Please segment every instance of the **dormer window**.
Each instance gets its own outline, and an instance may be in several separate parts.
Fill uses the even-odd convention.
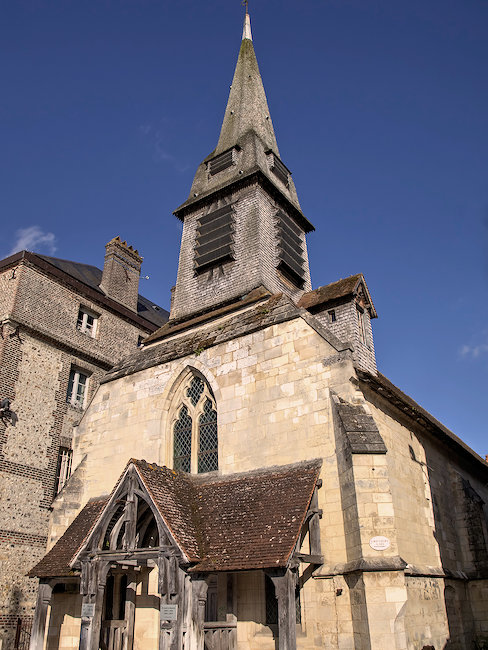
[[[197,273],[201,273],[211,267],[221,264],[226,261],[233,259],[232,250],[234,224],[232,207],[229,205],[202,216],[198,219],[197,226],[197,233],[195,253],[195,266]]]
[[[235,146],[219,155],[209,161],[208,166],[208,170],[210,175],[212,176],[230,167],[235,164],[235,153],[236,149],[235,150]]]
[[[305,280],[305,260],[303,246],[303,231],[292,218],[282,211],[277,214],[278,226],[279,248],[279,262],[278,269],[298,287],[302,287]]]

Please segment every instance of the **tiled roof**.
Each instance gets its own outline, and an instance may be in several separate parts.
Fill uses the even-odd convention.
[[[321,461],[313,460],[280,467],[274,467],[225,476],[206,476],[186,474],[140,460],[131,460],[155,505],[179,547],[194,566],[190,570],[209,572],[285,566],[293,550],[308,510],[309,505],[320,471]],[[69,566],[93,527],[107,499],[88,503],[63,536],[45,557],[28,575],[45,577],[70,575]]]
[[[206,554],[193,570],[206,571],[236,570],[286,566],[300,533],[319,474],[321,464],[318,460],[285,467],[278,467],[242,475],[203,482],[197,489],[197,507],[204,525]]]
[[[300,310],[293,304],[289,298],[281,294],[277,294],[245,311],[237,311],[234,315],[229,314],[227,320],[217,321],[198,325],[186,332],[181,332],[178,337],[174,337],[169,334],[159,342],[139,350],[125,357],[108,373],[102,379],[102,383],[140,371],[193,353],[197,350],[203,350],[209,347],[261,329],[267,326],[277,324],[300,316]]]
[[[224,571],[281,566],[285,566],[299,535],[319,473],[321,463],[315,460],[282,467],[275,467],[221,477],[204,477],[186,474],[141,461],[133,461],[155,504],[177,542],[190,560],[197,563],[192,570],[197,571]]]
[[[245,311],[237,308],[243,306],[240,301],[234,305],[235,313],[224,314],[226,319],[221,318],[196,324],[188,330],[180,331],[177,337],[170,331],[165,334],[157,333],[159,339],[148,346],[125,357],[100,379],[102,384],[161,364],[171,360],[177,359],[211,347],[260,330],[270,326],[282,323],[297,318],[302,318],[338,351],[346,349],[349,344],[344,344],[327,328],[320,324],[318,320],[304,310],[299,308],[284,294],[276,294],[253,305],[248,303]]]
[[[228,304],[222,305],[204,313],[194,314],[182,321],[171,321],[166,323],[144,340],[144,344],[150,343],[189,329],[197,325],[203,324],[232,312],[260,301],[266,298],[270,298],[271,294],[262,285],[253,290],[245,296],[233,301]]]
[[[55,545],[43,558],[38,564],[29,571],[28,575],[31,577],[61,577],[73,575],[74,573],[70,567],[70,563],[80,548],[83,542],[93,527],[108,499],[106,498],[89,501]]]
[[[362,282],[371,308],[371,316],[376,318],[376,313],[363,276],[362,274],[356,274],[340,280],[318,288],[303,295],[298,303],[299,307],[309,310],[333,301],[339,300],[355,293]]]

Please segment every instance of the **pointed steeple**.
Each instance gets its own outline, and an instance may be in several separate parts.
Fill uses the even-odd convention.
[[[193,181],[189,198],[174,212],[184,223],[178,273],[170,319],[181,320],[189,316],[241,298],[258,287],[264,287],[274,293],[285,293],[295,300],[311,288],[305,234],[314,229],[301,211],[291,173],[281,160],[252,40],[250,18],[246,11],[241,45],[217,147],[198,167]]]
[[[243,36],[230,92],[218,143],[214,153],[218,154],[241,142],[244,135],[250,131],[254,132],[262,141],[265,146],[279,155],[277,143],[272,123],[265,93],[254,49],[251,35],[250,16],[246,12],[243,31]]]

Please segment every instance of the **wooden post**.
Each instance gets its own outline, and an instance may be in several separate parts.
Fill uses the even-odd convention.
[[[132,650],[133,646],[135,615],[136,580],[136,576],[135,571],[131,571],[128,576],[128,579],[125,597],[125,610],[124,615],[126,622],[126,630],[123,648],[123,650]]]
[[[52,595],[52,585],[47,582],[41,582],[39,585],[36,605],[30,640],[29,650],[43,650],[46,626],[47,615]]]
[[[268,573],[274,585],[276,596],[278,603],[278,618],[279,650],[296,650],[296,603],[295,599],[296,579],[296,573],[287,568],[281,575],[276,573]]]
[[[84,561],[82,564],[80,590],[83,596],[82,601],[82,611],[79,650],[99,650],[99,644],[103,603],[107,576],[109,568],[109,564],[96,559],[91,561]]]
[[[180,568],[178,557],[174,555],[163,555],[158,558],[158,589],[160,596],[160,627],[159,650],[180,650],[183,646],[183,626],[185,614],[185,572]],[[177,610],[175,620],[170,620],[165,616],[163,612],[169,605],[176,606]]]
[[[314,513],[309,522],[310,555],[321,555],[320,523],[320,519],[322,515],[322,511],[318,507],[318,492],[317,494],[318,487],[315,487],[310,506],[310,510]]]
[[[204,629],[205,613],[208,585],[203,575],[193,575],[191,580],[192,592],[192,618],[190,646],[191,650],[204,650],[205,633]]]

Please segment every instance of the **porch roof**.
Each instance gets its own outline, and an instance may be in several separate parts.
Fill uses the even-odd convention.
[[[28,576],[33,577],[51,578],[52,577],[66,577],[76,574],[69,565],[75,556],[97,520],[108,500],[107,498],[100,498],[89,501],[67,529],[63,535],[47,554],[46,554],[38,564],[29,571]]]
[[[133,464],[170,533],[192,564],[190,571],[209,572],[242,570],[286,566],[293,551],[307,514],[310,502],[320,473],[321,460],[307,461],[285,466],[265,468],[226,476],[207,476],[186,474],[140,460],[130,460],[129,465]],[[47,577],[73,575],[69,568],[108,502],[104,499],[88,503],[50,552],[29,572],[30,576]]]

